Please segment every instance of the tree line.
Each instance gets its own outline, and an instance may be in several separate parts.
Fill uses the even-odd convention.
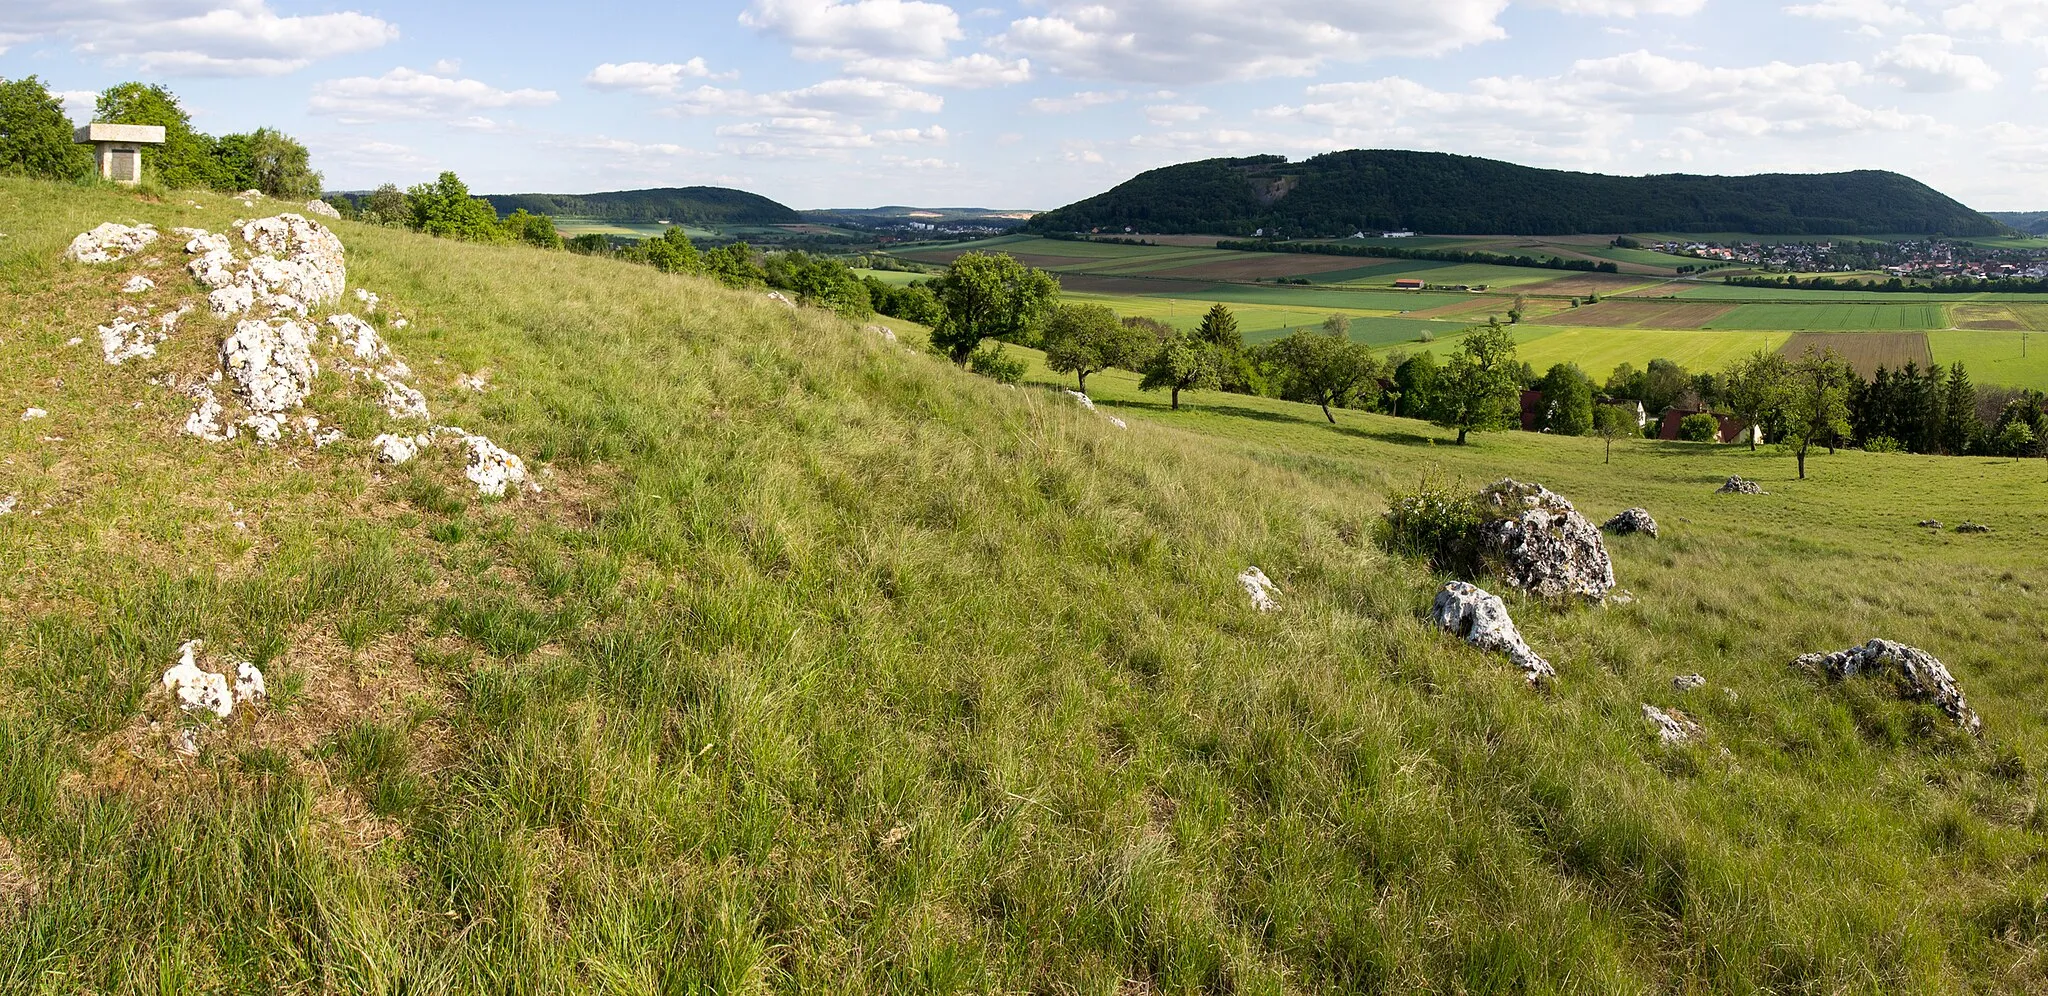
[[[280,131],[268,128],[216,137],[195,130],[178,97],[161,86],[129,81],[103,90],[95,101],[94,122],[161,126],[166,130],[163,144],[143,147],[142,158],[146,182],[165,188],[237,192],[254,189],[268,196],[286,199],[313,198],[320,193],[322,176],[311,168],[306,146]],[[15,79],[0,78],[0,173],[64,181],[91,182],[99,177],[91,147],[74,143],[74,129],[60,102],[35,75]]]
[[[1894,277],[1883,280],[1819,276],[1802,279],[1794,273],[1779,277],[1751,276],[1724,276],[1723,283],[1733,286],[1779,289],[1862,291],[1890,293],[1905,292],[1924,293],[2048,293],[2048,280],[2019,277],[2004,277],[1980,279],[1951,277],[1921,282]]]
[[[1492,265],[1583,272],[1618,273],[1618,264],[1611,262],[1574,259],[1552,256],[1509,255],[1480,251],[1411,248],[1380,245],[1348,245],[1332,243],[1294,242],[1259,239],[1255,240],[1220,240],[1215,247],[1229,250],[1436,261],[1451,263],[1479,263]]]

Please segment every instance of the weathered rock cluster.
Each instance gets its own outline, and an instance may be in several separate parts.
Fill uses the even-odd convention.
[[[200,667],[198,654],[203,645],[202,641],[194,640],[181,645],[179,662],[162,675],[161,684],[173,693],[180,707],[189,713],[208,712],[223,720],[230,717],[236,705],[266,697],[267,687],[263,673],[251,662],[243,661],[235,664],[236,675],[232,682],[226,674],[209,671]]]
[[[1661,741],[1667,744],[1680,744],[1694,741],[1703,737],[1704,732],[1700,725],[1678,709],[1662,709],[1644,702],[1641,707],[1644,718],[1651,724],[1658,734]]]
[[[1090,397],[1083,392],[1067,389],[1066,394],[1075,399],[1077,403],[1088,411],[1103,414],[1106,420],[1119,429],[1128,429],[1127,423],[1119,417],[1105,413],[1100,413],[1097,407]]]
[[[1763,495],[1769,494],[1760,485],[1755,482],[1744,479],[1738,476],[1732,476],[1715,492],[1722,494]]]
[[[1501,564],[1502,581],[1543,598],[1578,596],[1599,601],[1616,586],[1611,564],[1599,531],[1564,498],[1538,484],[1527,484],[1507,479],[1487,487],[1479,496],[1483,512],[1489,517],[1479,526],[1478,537],[1482,556]]]
[[[1793,662],[1794,667],[1836,680],[1844,680],[1864,675],[1890,680],[1901,697],[1930,703],[1969,732],[1981,735],[1981,720],[1969,706],[1957,682],[1943,663],[1923,650],[1883,639],[1873,639],[1864,644],[1833,653],[1804,655]]]
[[[1653,517],[1645,508],[1634,507],[1617,514],[1602,525],[1602,531],[1619,536],[1623,535],[1642,534],[1655,538],[1659,535],[1658,525]]]
[[[328,315],[324,343],[319,322],[308,313],[342,300],[347,281],[344,248],[339,238],[317,222],[293,213],[238,224],[233,234],[180,227],[191,277],[209,291],[206,302],[214,316],[238,319],[217,350],[218,368],[203,379],[181,384],[176,377],[154,377],[150,382],[179,389],[196,403],[183,426],[184,433],[211,442],[226,442],[246,432],[261,444],[276,444],[292,433],[301,434],[317,448],[342,440],[342,432],[301,411],[322,368],[317,353],[325,351],[335,371],[376,385],[388,417],[425,423],[432,418],[425,395],[409,383],[413,371],[389,350],[374,326],[352,314]],[[436,426],[416,436],[381,436],[375,443],[385,463],[409,461],[437,439],[452,439],[468,451],[467,477],[486,495],[502,495],[519,483],[537,491],[519,458],[483,437],[452,426]],[[124,316],[99,329],[103,356],[112,366],[153,357],[193,306],[186,304],[149,322],[146,307],[121,306]],[[159,237],[154,227],[109,224],[75,238],[67,257],[88,263],[113,262],[146,248]],[[354,296],[367,315],[377,312],[379,296],[359,287]],[[156,289],[156,283],[136,274],[124,288],[139,292]],[[464,378],[464,385],[479,392],[488,386],[481,378]],[[237,419],[227,403],[236,401],[247,413]],[[403,316],[392,316],[391,327],[405,328]]]

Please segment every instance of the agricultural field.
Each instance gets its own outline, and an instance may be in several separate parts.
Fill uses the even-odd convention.
[[[1955,362],[1963,362],[1975,383],[2001,385],[2048,390],[2048,334],[2028,332],[1959,330],[1928,333],[1934,361],[1945,366]]]
[[[658,237],[674,226],[654,223],[625,222],[599,218],[559,216],[553,219],[558,232],[566,239],[588,234],[597,234],[636,239]],[[719,237],[720,233],[712,230],[690,226],[682,226],[691,239],[707,239]]]
[[[1880,367],[1896,371],[1911,363],[1924,370],[1934,363],[1928,334],[1907,332],[1823,333],[1802,333],[1792,334],[1780,350],[1783,355],[1796,360],[1810,351],[1833,350],[1866,380],[1872,378]]]
[[[1293,308],[1254,304],[1233,305],[1232,311],[1246,340],[1255,343],[1281,337],[1292,331],[1319,327],[1327,316],[1339,313],[1351,320],[1351,338],[1377,346],[1419,339],[1426,332],[1433,336],[1458,334],[1466,327],[1463,323],[1427,321],[1401,317],[1384,310],[1366,309]],[[1140,297],[1069,292],[1061,294],[1064,302],[1102,304],[1127,317],[1147,317],[1191,331],[1216,301],[1152,296]]]
[[[1787,304],[1745,304],[1700,325],[1709,329],[1733,329],[1847,331],[1931,330],[1947,328],[1950,324],[1946,306],[1938,304],[1859,304],[1845,303]]]
[[[1616,328],[1697,329],[1733,310],[1733,306],[1684,303],[1673,301],[1645,301],[1622,299],[1609,299],[1596,304],[1585,306],[1554,316],[1549,323],[1559,325]]]
[[[1531,364],[1539,373],[1555,363],[1575,363],[1599,382],[1623,362],[1643,369],[1651,359],[1670,359],[1694,371],[1719,370],[1754,352],[1779,349],[1790,336],[1785,333],[1754,331],[1701,331],[1633,329],[1604,329],[1532,325],[1514,327],[1519,358]],[[1457,348],[1459,335],[1435,341],[1424,348],[1444,356]]]

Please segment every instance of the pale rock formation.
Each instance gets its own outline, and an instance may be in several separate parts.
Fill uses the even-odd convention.
[[[473,375],[462,375],[458,377],[457,382],[458,386],[475,393],[483,393],[491,389],[487,377],[480,373]]]
[[[13,513],[18,505],[19,500],[19,496],[15,494],[9,494],[4,496],[0,496],[0,515],[5,515]]]
[[[374,314],[380,300],[379,296],[363,288],[357,288],[354,292],[355,299],[363,305],[364,314]]]
[[[199,402],[198,408],[189,415],[183,428],[184,433],[209,442],[223,442],[233,438],[237,433],[235,426],[225,421],[225,412],[213,390],[209,385],[203,383],[193,386],[188,393]]]
[[[432,436],[414,437],[386,434],[380,434],[371,443],[378,449],[380,462],[393,465],[403,464],[415,458],[423,447],[431,442]]]
[[[1658,524],[1646,509],[1639,507],[1623,510],[1600,527],[1605,532],[1616,535],[1644,534],[1654,538],[1659,536]]]
[[[263,305],[277,315],[288,312],[303,316],[310,308],[340,300],[346,281],[344,251],[340,240],[320,224],[293,213],[241,223],[239,231],[251,254],[245,263],[238,259],[227,236],[213,235],[196,236],[185,249],[201,257],[187,265],[196,279],[213,290],[208,300],[216,314],[225,317]]]
[[[316,198],[307,202],[304,206],[305,212],[322,217],[339,220],[342,216],[338,210],[324,201]]]
[[[26,408],[21,417],[22,422],[31,421],[48,417],[48,411],[37,407]]]
[[[263,673],[251,663],[244,661],[236,664],[236,676],[231,682],[227,675],[206,670],[199,665],[199,654],[204,642],[196,640],[181,645],[179,662],[162,675],[161,684],[176,696],[179,706],[187,712],[210,712],[220,719],[230,718],[236,705],[267,697],[267,686]]]
[[[144,293],[156,288],[155,282],[142,274],[135,274],[122,286],[121,291],[128,294]]]
[[[1656,730],[1662,742],[1668,745],[1675,745],[1695,741],[1704,735],[1703,729],[1687,715],[1676,709],[1665,710],[1646,703],[1641,706],[1644,717]]]
[[[1931,703],[1972,734],[1981,736],[1981,719],[1968,705],[1958,683],[1943,663],[1923,650],[1883,639],[1872,639],[1865,644],[1833,653],[1804,655],[1793,662],[1793,666],[1837,680],[1842,680],[1866,674],[1890,680],[1896,692],[1903,698]]]
[[[797,309],[796,303],[779,291],[769,291],[766,296],[768,300],[777,302],[791,309]]]
[[[1072,390],[1068,390],[1066,393],[1076,400],[1079,405],[1087,410],[1092,412],[1097,410],[1095,405],[1089,397],[1084,393]]]
[[[168,320],[162,329],[153,330],[143,324],[119,318],[111,325],[98,327],[105,362],[111,365],[120,365],[129,360],[156,356],[158,344],[168,339],[168,328],[175,323],[175,314],[163,316]]]
[[[348,359],[364,364],[377,364],[390,358],[390,351],[374,328],[362,319],[350,314],[337,314],[329,317],[326,322],[331,332],[329,338],[330,344],[343,349],[348,353]]]
[[[312,355],[314,332],[309,326],[290,319],[275,318],[265,321],[245,320],[238,323],[236,332],[223,343],[220,350],[221,365],[252,412],[261,415],[275,415],[289,411],[304,402],[319,368]]]
[[[526,467],[519,457],[503,449],[484,437],[475,435],[465,435],[462,440],[468,449],[468,463],[465,476],[477,485],[480,493],[495,497],[503,496],[509,487],[526,481]]]
[[[1277,597],[1281,591],[1257,566],[1249,566],[1237,576],[1237,581],[1247,594],[1255,608],[1262,613],[1277,611],[1280,607]]]
[[[1128,429],[1126,421],[1116,416],[1107,416],[1108,421],[1116,427],[1120,429]]]
[[[1971,521],[1966,521],[1955,527],[1954,532],[1961,534],[1983,534],[1992,532],[1991,527]]]
[[[95,264],[117,261],[146,248],[160,236],[152,225],[146,223],[131,227],[108,222],[75,237],[67,249],[64,257],[82,263]]]
[[[889,343],[896,343],[899,339],[893,330],[885,326],[874,324],[865,326],[864,331],[870,334],[879,336]]]
[[[1525,484],[1508,479],[1496,483],[1480,492],[1479,502],[1489,517],[1478,527],[1480,550],[1503,567],[1503,578],[1509,585],[1548,599],[1573,595],[1599,600],[1616,586],[1611,563],[1599,531],[1564,498],[1536,484]]]
[[[1709,683],[1703,675],[1698,674],[1676,675],[1672,681],[1673,688],[1681,692],[1697,690],[1705,687]]]
[[[426,420],[431,417],[423,393],[380,370],[374,377],[384,389],[380,401],[387,414],[393,418]]]
[[[1529,647],[1514,625],[1501,599],[1469,583],[1456,581],[1445,585],[1436,597],[1432,609],[1433,620],[1439,628],[1480,649],[1505,655],[1522,670],[1532,684],[1557,675],[1553,666]]]
[[[1763,495],[1769,494],[1755,482],[1744,479],[1737,476],[1732,476],[1715,492],[1722,494]]]

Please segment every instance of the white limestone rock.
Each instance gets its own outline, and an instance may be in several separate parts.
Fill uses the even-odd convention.
[[[1093,412],[1097,410],[1095,405],[1089,397],[1084,393],[1072,390],[1068,390],[1066,393],[1077,401],[1080,406],[1089,411]]]
[[[1703,729],[1687,715],[1676,709],[1664,710],[1644,702],[1641,707],[1645,720],[1649,722],[1657,732],[1661,741],[1668,745],[1676,745],[1696,741],[1704,735]]]
[[[1685,692],[1692,691],[1704,688],[1709,683],[1703,675],[1698,674],[1676,675],[1672,681],[1673,688],[1678,691]]]
[[[415,458],[423,447],[431,442],[431,435],[427,435],[424,441],[419,437],[379,434],[371,443],[379,450],[379,462],[394,465],[404,464]]]
[[[457,385],[474,393],[484,393],[490,389],[490,384],[487,378],[482,374],[462,375],[457,378]]]
[[[1931,703],[1955,722],[1974,735],[1981,736],[1981,719],[1968,705],[1958,683],[1943,662],[1923,650],[1884,639],[1872,639],[1865,644],[1833,653],[1804,655],[1793,662],[1793,666],[1837,680],[1846,680],[1863,674],[1889,680],[1899,697]]]
[[[1445,585],[1436,596],[1432,609],[1432,618],[1438,627],[1480,649],[1505,655],[1523,671],[1528,681],[1534,683],[1556,677],[1553,666],[1529,647],[1514,626],[1503,600],[1467,582],[1455,581]]]
[[[527,477],[525,465],[519,457],[503,449],[482,436],[465,435],[462,442],[468,449],[468,465],[464,476],[477,485],[480,493],[487,496],[502,497],[510,487],[525,482]]]
[[[144,293],[156,288],[155,282],[142,274],[135,274],[122,286],[121,292],[131,294]]]
[[[1128,429],[1126,421],[1115,415],[1106,416],[1108,421],[1118,429]]]
[[[47,418],[49,413],[45,410],[37,407],[30,407],[25,409],[21,417],[23,422]]]
[[[354,292],[355,299],[363,305],[364,314],[374,314],[380,299],[378,295],[363,288],[357,288]]]
[[[390,375],[381,371],[374,375],[383,390],[380,403],[391,418],[427,420],[430,416],[426,401],[422,393]]]
[[[797,308],[796,303],[779,291],[771,291],[766,294],[767,299],[781,304],[793,310]]]
[[[1277,597],[1281,590],[1256,566],[1249,566],[1237,576],[1237,581],[1246,592],[1255,608],[1262,613],[1277,611],[1280,607]]]
[[[289,319],[275,318],[265,321],[245,320],[238,323],[236,332],[223,343],[220,350],[221,365],[252,412],[261,415],[276,415],[302,405],[319,370],[312,354],[314,332],[308,325]]]
[[[237,428],[225,420],[225,410],[209,385],[201,384],[193,387],[189,392],[199,403],[198,408],[187,417],[182,432],[209,442],[225,442],[237,436]]]
[[[342,217],[340,211],[322,200],[317,198],[307,202],[304,207],[308,214],[338,220]]]
[[[105,363],[118,366],[132,359],[149,358],[157,356],[157,345],[168,339],[168,327],[175,322],[175,313],[164,317],[169,320],[162,329],[153,330],[144,324],[119,318],[111,325],[98,327]]]
[[[12,514],[18,506],[19,498],[18,494],[9,494],[4,496],[0,496],[0,515]]]
[[[1599,532],[1569,501],[1539,485],[1505,479],[1481,491],[1479,501],[1486,518],[1477,530],[1482,554],[1500,565],[1504,582],[1543,598],[1578,596],[1600,601],[1616,586],[1611,562]]]
[[[865,325],[864,331],[870,334],[880,336],[885,342],[896,343],[898,338],[895,332],[888,327],[876,324]]]
[[[1768,494],[1758,483],[1736,476],[1732,476],[1715,492],[1721,494],[1766,495]]]
[[[75,237],[66,250],[65,258],[83,263],[96,264],[117,261],[145,249],[160,236],[154,226],[146,223],[131,227],[108,222]]]

